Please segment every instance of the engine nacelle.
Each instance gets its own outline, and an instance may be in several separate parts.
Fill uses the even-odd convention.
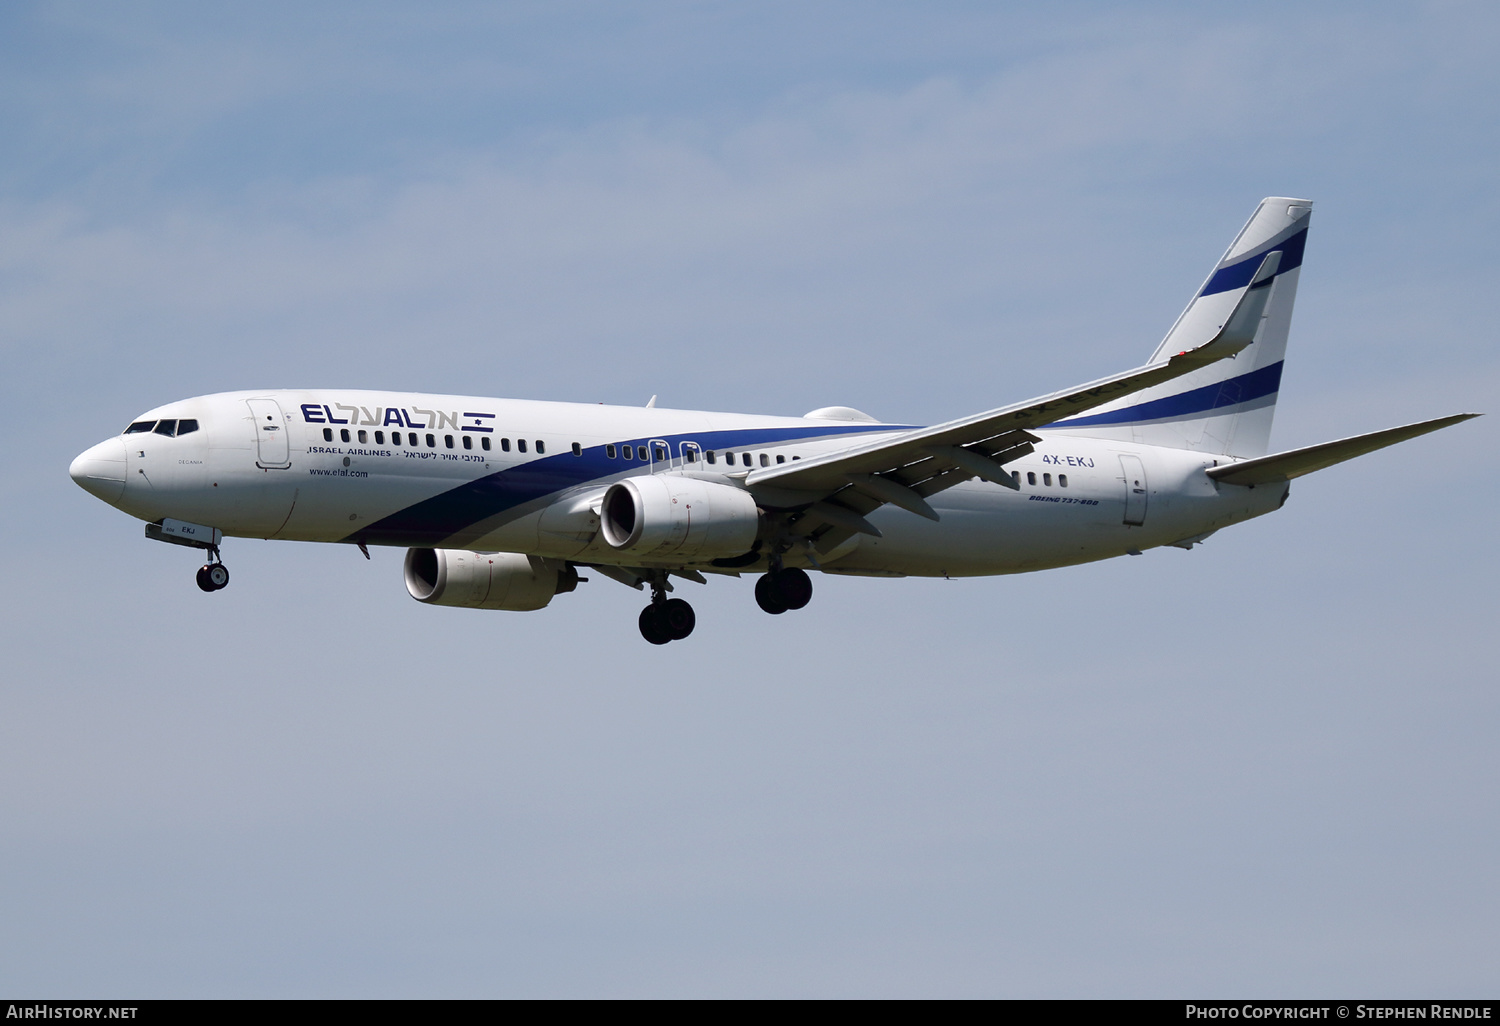
[[[741,555],[751,548],[757,535],[760,515],[752,495],[736,486],[669,474],[654,474],[626,478],[611,485],[603,497],[600,516],[601,532],[607,544],[621,553],[639,557],[670,557],[697,560]]]
[[[407,589],[413,598],[425,603],[472,608],[516,610],[533,610],[545,607],[556,594],[573,590],[578,582],[577,573],[570,567],[561,568],[538,557],[506,552],[484,553],[462,550],[414,548],[408,550],[404,564],[404,577]]]

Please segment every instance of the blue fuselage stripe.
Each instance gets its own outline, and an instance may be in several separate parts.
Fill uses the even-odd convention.
[[[641,464],[607,456],[603,445],[585,448],[579,456],[569,451],[540,457],[468,482],[392,514],[350,535],[346,540],[372,544],[418,546],[438,544],[484,520],[546,496],[592,481],[625,473]],[[694,442],[707,451],[734,451],[788,444],[806,439],[860,433],[907,431],[907,425],[861,425],[855,426],[781,427],[692,432],[618,440],[614,446],[649,446],[652,441],[667,441],[672,458],[680,456],[680,442]],[[704,471],[718,469],[704,464]]]

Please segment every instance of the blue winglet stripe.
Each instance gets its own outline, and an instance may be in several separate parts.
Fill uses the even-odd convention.
[[[1213,410],[1248,402],[1278,393],[1283,366],[1283,360],[1225,381],[1215,383],[1175,395],[1106,413],[1056,422],[1046,426],[1056,428],[1127,424],[1170,419],[1186,419],[1200,416]]]
[[[1234,264],[1221,268],[1213,274],[1200,293],[1200,297],[1212,295],[1242,288],[1248,285],[1268,252],[1279,249],[1283,252],[1277,271],[1278,275],[1299,267],[1302,263],[1308,230],[1304,228],[1281,243],[1254,254]]]

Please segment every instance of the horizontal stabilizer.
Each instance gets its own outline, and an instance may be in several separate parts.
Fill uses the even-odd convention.
[[[1208,469],[1206,474],[1222,483],[1240,485],[1256,485],[1290,480],[1406,440],[1476,417],[1481,414],[1466,413],[1384,430]]]

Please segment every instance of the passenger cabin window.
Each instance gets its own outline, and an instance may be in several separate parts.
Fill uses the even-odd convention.
[[[362,429],[357,432],[357,437],[360,444],[365,444],[368,440],[368,433]]]
[[[171,437],[175,432],[177,422],[174,418],[158,421],[154,433],[165,436]]]
[[[539,454],[545,454],[545,448],[543,440],[536,440],[535,445],[535,451]]]
[[[577,442],[572,442],[571,449],[575,456],[582,456],[582,448],[581,444]]]
[[[668,455],[666,449],[659,445],[653,446],[654,452],[654,459],[659,462],[663,462],[668,459]]]
[[[427,433],[425,436],[425,443],[428,448],[435,448],[436,442],[434,433]]]
[[[735,462],[735,454],[731,451],[726,451],[725,456],[726,463],[732,466]]]
[[[696,460],[696,451],[690,447],[684,447],[681,449],[685,463],[694,463]]]
[[[374,434],[375,443],[379,445],[385,445],[385,439],[384,432],[378,429]]]
[[[445,447],[449,449],[453,449],[455,444],[452,434],[446,434],[444,438]]]
[[[197,419],[185,419],[179,420],[176,435],[178,437],[198,430],[199,426]]]
[[[612,459],[618,458],[617,447],[613,444],[607,444],[605,448],[607,458]]]
[[[156,421],[142,421],[133,423],[125,430],[124,434],[130,434],[150,432],[155,425]]]
[[[333,428],[323,428],[323,437],[326,442],[333,442]]]
[[[391,435],[391,443],[395,446],[400,446],[402,443],[402,435],[398,432],[393,432]]]
[[[346,443],[350,442],[351,438],[349,430],[346,428],[339,430],[340,438],[342,442]]]
[[[407,436],[408,442],[409,445],[414,447],[418,445],[418,435],[414,432],[409,432]]]
[[[741,456],[742,465],[748,467],[752,466],[752,461],[751,454],[747,453],[743,453]]]
[[[511,444],[509,438],[501,438],[501,450],[508,453],[511,449]]]
[[[1050,487],[1052,484],[1052,477],[1050,473],[1043,473],[1043,482],[1045,486]]]
[[[634,451],[632,446],[627,445],[623,447],[623,458],[628,461],[634,459]]]
[[[782,464],[786,462],[786,459],[784,455],[778,454],[776,457],[776,461],[778,464]]]
[[[646,445],[636,447],[637,458],[642,461],[646,461],[648,458]]]
[[[1058,477],[1059,486],[1064,488],[1068,486],[1067,475],[1060,474]]]
[[[469,435],[464,435],[462,438],[463,448],[470,451],[473,447],[473,436]]]
[[[525,453],[527,450],[527,445],[525,439],[518,439],[516,444],[519,452]]]
[[[706,461],[711,465],[716,464],[716,453],[712,450],[706,451]]]
[[[1027,483],[1034,486],[1036,483],[1036,474],[1033,472],[1027,472]]]
[[[481,448],[488,452],[491,448],[491,442],[488,436],[481,437]]]

